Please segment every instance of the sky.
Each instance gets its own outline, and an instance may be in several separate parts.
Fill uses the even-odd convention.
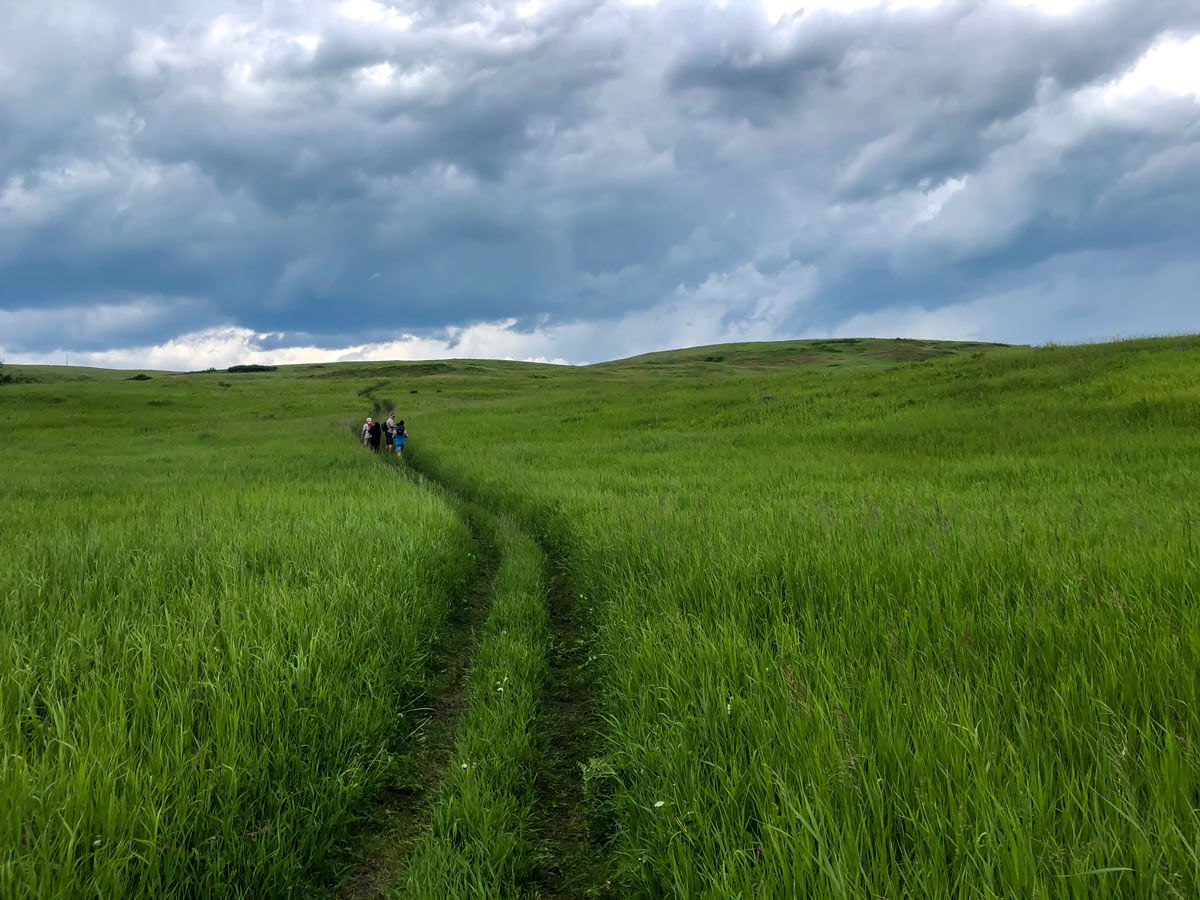
[[[266,0],[0,1],[0,345],[3,361],[185,370],[244,363],[479,357],[582,363],[716,342],[850,336],[1069,342],[1200,331],[1200,4],[1190,0]]]

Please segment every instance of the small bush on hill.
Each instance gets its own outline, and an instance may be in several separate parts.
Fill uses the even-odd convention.
[[[27,375],[21,375],[13,372],[11,369],[5,370],[3,360],[0,360],[0,384],[36,383],[37,379]]]

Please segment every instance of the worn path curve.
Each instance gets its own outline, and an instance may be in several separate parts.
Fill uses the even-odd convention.
[[[433,799],[453,752],[455,735],[465,700],[467,670],[478,642],[479,629],[486,617],[498,562],[493,546],[480,539],[477,530],[472,528],[476,570],[464,601],[451,612],[445,632],[434,651],[431,685],[421,705],[403,712],[404,717],[414,722],[410,737],[411,750],[402,780],[387,786],[375,800],[371,815],[352,838],[354,863],[335,896],[343,900],[373,900],[389,896],[403,873],[414,842],[431,817]]]
[[[410,455],[395,461],[409,476],[446,495],[458,508],[472,532],[477,558],[476,574],[468,596],[439,645],[440,664],[428,707],[416,730],[417,747],[409,761],[409,785],[384,792],[377,813],[358,839],[357,864],[336,896],[356,900],[391,896],[439,900],[468,884],[477,884],[470,896],[604,900],[615,895],[609,883],[611,861],[590,828],[583,773],[585,765],[599,753],[594,702],[590,690],[591,628],[562,564],[513,517],[499,510],[481,508]],[[539,656],[535,715],[513,724],[527,733],[534,758],[523,781],[508,784],[463,782],[475,773],[447,772],[458,761],[456,743],[470,745],[482,719],[503,723],[504,709],[489,711],[479,687],[492,654],[498,619],[512,615],[513,589],[525,591],[526,610],[539,609],[540,624],[524,633],[528,652]],[[508,833],[491,831],[497,817],[479,808],[486,805],[516,804],[511,846],[496,856],[489,846],[508,843]],[[517,588],[507,565],[542,569]],[[462,801],[464,790],[477,801],[474,807]]]

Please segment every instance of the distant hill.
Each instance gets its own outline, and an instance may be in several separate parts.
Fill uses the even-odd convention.
[[[149,377],[160,377],[174,374],[150,369],[134,369],[124,370],[82,366],[48,365],[18,365],[4,364],[0,371],[0,383],[58,383],[104,381],[129,378],[140,373],[149,373]]]
[[[184,373],[134,369],[124,370],[76,366],[7,365],[3,370],[12,380],[48,383],[125,379],[147,372],[150,378],[175,377],[182,375],[225,376],[230,374],[263,377],[277,371],[280,375],[310,375],[320,377],[395,377],[507,375],[525,374],[531,377],[567,370],[609,371],[633,375],[636,370],[683,374],[711,374],[722,370],[769,369],[797,367],[866,368],[983,352],[1013,346],[1008,344],[905,339],[842,338],[836,339],[716,344],[656,352],[578,367],[510,360],[464,359],[311,363],[249,369],[241,366]]]
[[[718,369],[722,367],[771,369],[783,367],[839,367],[856,368],[888,365],[983,352],[1013,346],[1008,344],[905,339],[842,338],[832,339],[717,344],[645,354],[593,365],[594,369],[681,368],[689,371]]]

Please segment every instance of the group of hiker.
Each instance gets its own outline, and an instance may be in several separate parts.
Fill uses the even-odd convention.
[[[361,439],[364,447],[368,448],[373,452],[379,452],[382,442],[388,451],[402,454],[406,441],[406,428],[403,420],[396,420],[395,414],[391,413],[384,424],[374,421],[371,417],[367,417],[362,429]]]

